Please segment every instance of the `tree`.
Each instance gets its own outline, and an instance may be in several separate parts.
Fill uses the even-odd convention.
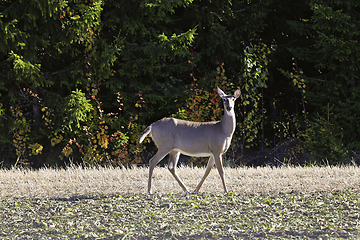
[[[149,145],[138,145],[138,138],[145,126],[165,116],[173,116],[201,121],[221,119],[222,111],[214,89],[219,86],[229,93],[240,87],[243,93],[236,109],[238,125],[228,159],[238,164],[246,149],[257,150],[275,146],[283,140],[294,138],[300,140],[314,156],[331,159],[332,163],[348,159],[350,150],[359,152],[359,76],[359,3],[353,0],[344,2],[339,0],[275,1],[260,1],[146,0],[136,1],[116,0],[47,1],[0,0],[0,127],[5,130],[0,133],[0,151],[8,151],[9,164],[37,165],[63,163],[59,156],[93,164],[125,164],[142,162],[141,151]],[[329,156],[322,156],[329,151]]]
[[[320,144],[314,139],[309,140],[310,135],[306,135],[309,143],[308,147],[314,151],[318,150],[323,152],[322,148],[333,148],[326,151],[330,153],[334,151],[339,153],[336,157],[324,155],[320,158],[327,158],[332,164],[345,159],[344,155],[345,149],[359,151],[359,125],[358,120],[360,116],[359,107],[359,78],[358,74],[359,68],[359,56],[360,44],[358,40],[360,32],[359,27],[359,3],[355,1],[328,1],[315,0],[308,2],[312,12],[311,17],[304,18],[297,21],[290,21],[289,23],[293,30],[300,34],[300,38],[294,40],[291,49],[295,57],[299,62],[297,66],[300,71],[294,75],[302,75],[306,82],[306,90],[305,94],[309,112],[317,114],[315,118],[309,119],[308,130],[306,134],[315,131],[313,135],[321,138],[322,134],[329,135],[338,140],[330,144]],[[317,129],[327,129],[324,131],[317,131]],[[315,141],[317,147],[311,146]],[[319,128],[319,124],[324,126]]]
[[[1,139],[7,143],[13,142],[17,150],[16,154],[18,160],[22,159],[25,164],[30,156],[41,151],[29,151],[35,146],[39,149],[46,149],[47,154],[52,154],[51,146],[48,140],[64,128],[63,120],[61,112],[66,95],[79,86],[84,89],[86,85],[92,83],[89,70],[90,58],[96,54],[101,56],[101,41],[95,41],[99,30],[101,7],[101,1],[55,2],[41,0],[37,1],[1,1],[0,27],[1,37],[0,58],[1,64],[0,71],[1,83],[0,87],[1,95],[1,102],[3,107],[1,123],[5,129],[11,130],[1,132]],[[109,68],[104,67],[110,65],[113,58],[97,59],[97,61],[104,60],[97,73],[106,75]]]

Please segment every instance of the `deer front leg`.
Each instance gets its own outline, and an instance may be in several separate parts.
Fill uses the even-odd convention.
[[[209,174],[215,162],[214,159],[215,158],[211,155],[207,164],[206,170],[204,175],[200,182],[196,188],[194,192],[196,194],[198,194],[199,191],[206,178]]]
[[[227,189],[226,184],[224,178],[224,173],[222,161],[222,156],[220,155],[215,155],[215,162],[216,168],[217,168],[221,178],[223,185],[225,193],[227,193]]]
[[[184,192],[188,194],[189,193],[187,189],[187,188],[179,177],[176,173],[176,167],[180,154],[180,152],[173,151],[169,153],[170,157],[168,167],[169,170],[172,174],[183,190]]]
[[[152,194],[152,177],[153,171],[157,163],[161,161],[168,153],[167,151],[162,151],[158,150],[158,151],[149,161],[149,171],[148,188],[148,194]]]

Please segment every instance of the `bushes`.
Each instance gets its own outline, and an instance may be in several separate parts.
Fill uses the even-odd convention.
[[[311,154],[310,160],[312,163],[323,164],[329,164],[331,165],[347,163],[349,162],[348,152],[343,144],[343,138],[341,129],[337,126],[329,121],[329,119],[325,119],[321,117],[318,117],[311,121],[307,121],[307,128],[304,133],[304,142],[305,146]]]
[[[351,152],[360,153],[359,95],[359,3],[355,1],[308,1],[303,3],[284,1],[220,1],[176,0],[163,3],[159,1],[78,1],[56,2],[44,0],[36,3],[23,1],[3,1],[0,17],[0,128],[1,149],[12,151],[4,155],[4,165],[20,164],[37,167],[45,164],[60,165],[69,158],[91,164],[123,164],[144,162],[141,155],[146,145],[138,145],[138,138],[144,128],[154,121],[171,115],[197,121],[219,120],[222,115],[222,108],[215,90],[218,85],[228,92],[240,87],[243,93],[235,109],[238,125],[226,160],[236,164],[242,164],[245,151],[266,150],[289,138],[300,140],[313,155],[315,163],[326,159],[332,164],[348,162]],[[333,117],[327,118],[327,106],[332,106]]]

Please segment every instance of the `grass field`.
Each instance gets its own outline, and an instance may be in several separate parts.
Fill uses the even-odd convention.
[[[222,184],[215,168],[207,179],[199,195],[185,195],[167,169],[156,167],[153,181],[155,194],[150,196],[146,195],[148,168],[123,169],[119,168],[85,168],[72,166],[66,169],[57,169],[45,168],[35,171],[20,169],[0,170],[0,239],[7,239],[125,239],[228,239],[321,238],[342,238],[357,239],[360,235],[360,168],[355,166],[333,167],[229,168],[225,168],[226,180],[230,193],[222,194]],[[190,189],[194,189],[204,173],[204,168],[180,167],[178,173]]]

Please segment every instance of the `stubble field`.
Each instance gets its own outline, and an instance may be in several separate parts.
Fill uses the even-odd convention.
[[[154,195],[146,195],[148,168],[123,169],[119,168],[84,168],[76,166],[71,166],[65,169],[44,168],[36,171],[20,169],[0,170],[0,239],[176,239],[227,239],[326,238],[342,238],[357,239],[360,235],[360,168],[355,166],[333,167],[225,168],[225,178],[230,192],[224,195],[221,182],[216,169],[211,172],[204,184],[199,195],[185,195],[168,170],[164,168],[156,168],[154,172]],[[204,173],[204,168],[179,167],[177,172],[189,189],[194,190]]]

